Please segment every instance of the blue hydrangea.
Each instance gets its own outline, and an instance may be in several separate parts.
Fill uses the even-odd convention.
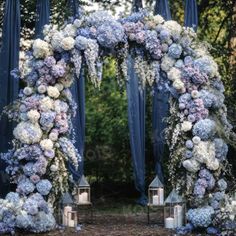
[[[224,179],[220,179],[217,183],[218,186],[220,191],[225,191],[227,188],[227,183]]]
[[[184,94],[179,97],[179,103],[181,103],[185,104],[189,102],[190,100],[191,102],[191,94],[187,93]]]
[[[208,227],[207,230],[207,234],[213,235],[217,235],[219,232],[219,230],[217,228],[213,227]]]
[[[228,147],[227,145],[222,139],[218,138],[216,139],[214,139],[215,146],[216,158],[217,158],[221,161],[225,160],[227,156],[228,151]]]
[[[127,17],[120,20],[121,23],[123,24],[127,22],[132,22],[136,23],[136,22],[144,20],[145,17],[149,15],[149,11],[148,13],[147,9],[142,9],[138,12],[135,12],[129,16],[127,16]]]
[[[223,192],[217,192],[213,194],[213,199],[217,200],[215,201],[220,201],[224,199],[225,197],[225,193]]]
[[[41,116],[39,123],[41,124],[43,130],[47,130],[53,127],[53,123],[55,119],[56,115],[56,113],[54,112],[43,112],[42,111]]]
[[[124,42],[125,38],[125,34],[124,30],[122,26],[119,22],[114,21],[105,23],[98,27],[97,32],[97,39],[100,45],[107,48],[114,48],[118,43],[123,42]]]
[[[188,159],[193,157],[193,152],[189,150],[188,149],[185,153],[185,157],[188,158]]]
[[[216,125],[214,121],[209,119],[205,119],[198,121],[193,127],[193,134],[194,136],[198,136],[204,141],[213,138],[216,132]]]
[[[23,167],[24,174],[29,177],[35,174],[36,172],[34,167],[34,163],[33,162],[30,162],[26,163]]]
[[[20,201],[20,197],[18,193],[14,192],[11,192],[7,194],[5,198],[5,199],[14,204],[16,204]]]
[[[210,92],[206,90],[201,90],[200,92],[200,96],[202,99],[204,103],[204,105],[207,109],[208,108],[212,107],[215,102],[216,102],[217,98]]]
[[[193,147],[194,146],[192,141],[191,140],[187,140],[185,144],[185,145],[188,149],[192,149]]]
[[[28,178],[24,178],[18,183],[17,187],[18,191],[19,191],[24,194],[27,195],[33,192],[35,188],[35,186]]]
[[[214,209],[212,207],[208,206],[206,207],[194,209],[190,209],[187,213],[187,219],[192,223],[195,228],[201,227],[205,228],[212,224],[212,217],[214,213]]]
[[[182,49],[181,45],[173,43],[169,48],[169,49],[168,53],[170,57],[177,59],[179,58],[182,53]]]
[[[48,180],[42,180],[38,183],[37,183],[36,187],[38,192],[43,195],[48,195],[52,187],[52,185],[50,181]]]
[[[23,206],[23,209],[30,215],[37,215],[38,213],[38,203],[30,198],[26,200]]]
[[[157,36],[157,35],[156,31],[150,30],[149,29],[146,33],[145,41],[145,45],[146,49],[147,49],[154,59],[160,59],[162,55],[162,50],[160,42]]]
[[[36,145],[29,145],[29,146],[27,145],[19,149],[18,148],[14,154],[14,156],[18,158],[18,160],[24,160],[22,159],[29,160],[36,160],[42,155],[42,151],[39,145],[35,144]]]
[[[33,221],[31,216],[26,213],[28,212],[22,212],[21,214],[17,215],[16,220],[16,227],[17,227],[21,229],[26,229],[24,230],[28,229],[29,230],[33,225]]]

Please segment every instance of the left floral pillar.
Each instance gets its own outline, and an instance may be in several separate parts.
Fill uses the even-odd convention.
[[[19,85],[19,81],[11,75],[11,71],[18,68],[19,54],[20,30],[20,0],[6,0],[4,14],[3,26],[2,35],[2,45],[0,53],[0,114],[4,107],[13,101],[17,98]],[[6,117],[2,117],[0,121],[0,135],[1,139],[0,146],[0,152],[6,152],[10,147],[9,143],[12,138],[12,123],[9,123]],[[9,182],[4,170],[5,166],[0,159],[0,184],[1,188],[0,195],[1,196],[5,195],[9,190]]]

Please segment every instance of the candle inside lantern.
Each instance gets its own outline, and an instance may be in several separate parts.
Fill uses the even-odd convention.
[[[68,213],[72,211],[72,207],[70,206],[66,206],[64,207],[63,216],[63,225],[67,226],[68,224]]]
[[[236,201],[234,199],[231,204],[233,205],[231,206],[236,206]]]
[[[157,195],[153,195],[153,200],[152,198],[153,202],[153,205],[159,205],[159,196]]]
[[[182,206],[178,205],[177,205],[175,206],[174,207],[174,221],[175,227],[179,227],[183,226],[183,210]]]
[[[68,222],[67,226],[72,227],[76,227],[77,225],[77,220],[76,213],[74,212],[70,212],[66,213],[68,214],[67,220],[68,218]]]
[[[88,193],[86,192],[81,192],[83,193],[79,194],[79,203],[88,203]]]
[[[175,228],[174,223],[174,218],[170,217],[169,217],[165,219],[165,228],[170,229],[171,229]]]
[[[159,199],[159,203],[160,205],[164,205],[164,189],[163,188],[159,188],[158,191]]]

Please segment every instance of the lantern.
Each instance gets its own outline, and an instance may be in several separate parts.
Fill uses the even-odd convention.
[[[82,175],[82,176],[79,180],[77,184],[77,193],[76,200],[78,205],[87,205],[91,204],[90,195],[90,186],[86,179],[84,175]]]
[[[62,223],[64,226],[73,227],[77,227],[78,221],[77,211],[75,210],[74,203],[70,194],[69,193],[65,193],[63,196],[62,201]]]
[[[177,191],[174,188],[165,201],[164,214],[164,216],[165,228],[172,229],[183,226],[185,222],[186,209],[186,205],[182,197],[183,196],[178,195]]]
[[[153,206],[164,205],[164,187],[162,183],[158,177],[159,176],[156,176],[149,186],[148,194],[149,202],[148,200],[148,205]]]

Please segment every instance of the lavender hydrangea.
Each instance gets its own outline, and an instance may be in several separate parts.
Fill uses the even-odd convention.
[[[22,177],[22,181],[21,179],[17,186],[17,189],[19,193],[27,195],[33,192],[35,188],[35,186],[28,178],[24,177],[23,179]]]
[[[208,80],[208,76],[197,68],[195,68],[191,66],[185,66],[183,70],[183,73],[186,78],[191,80],[194,84],[199,85],[206,84]]]
[[[160,59],[162,55],[161,46],[160,42],[157,36],[157,33],[154,31],[148,31],[146,32],[145,45],[146,49],[148,50],[154,59]]]
[[[193,134],[194,136],[198,136],[203,140],[207,140],[213,138],[216,132],[216,125],[214,121],[209,119],[205,119],[197,122],[193,127]]]

